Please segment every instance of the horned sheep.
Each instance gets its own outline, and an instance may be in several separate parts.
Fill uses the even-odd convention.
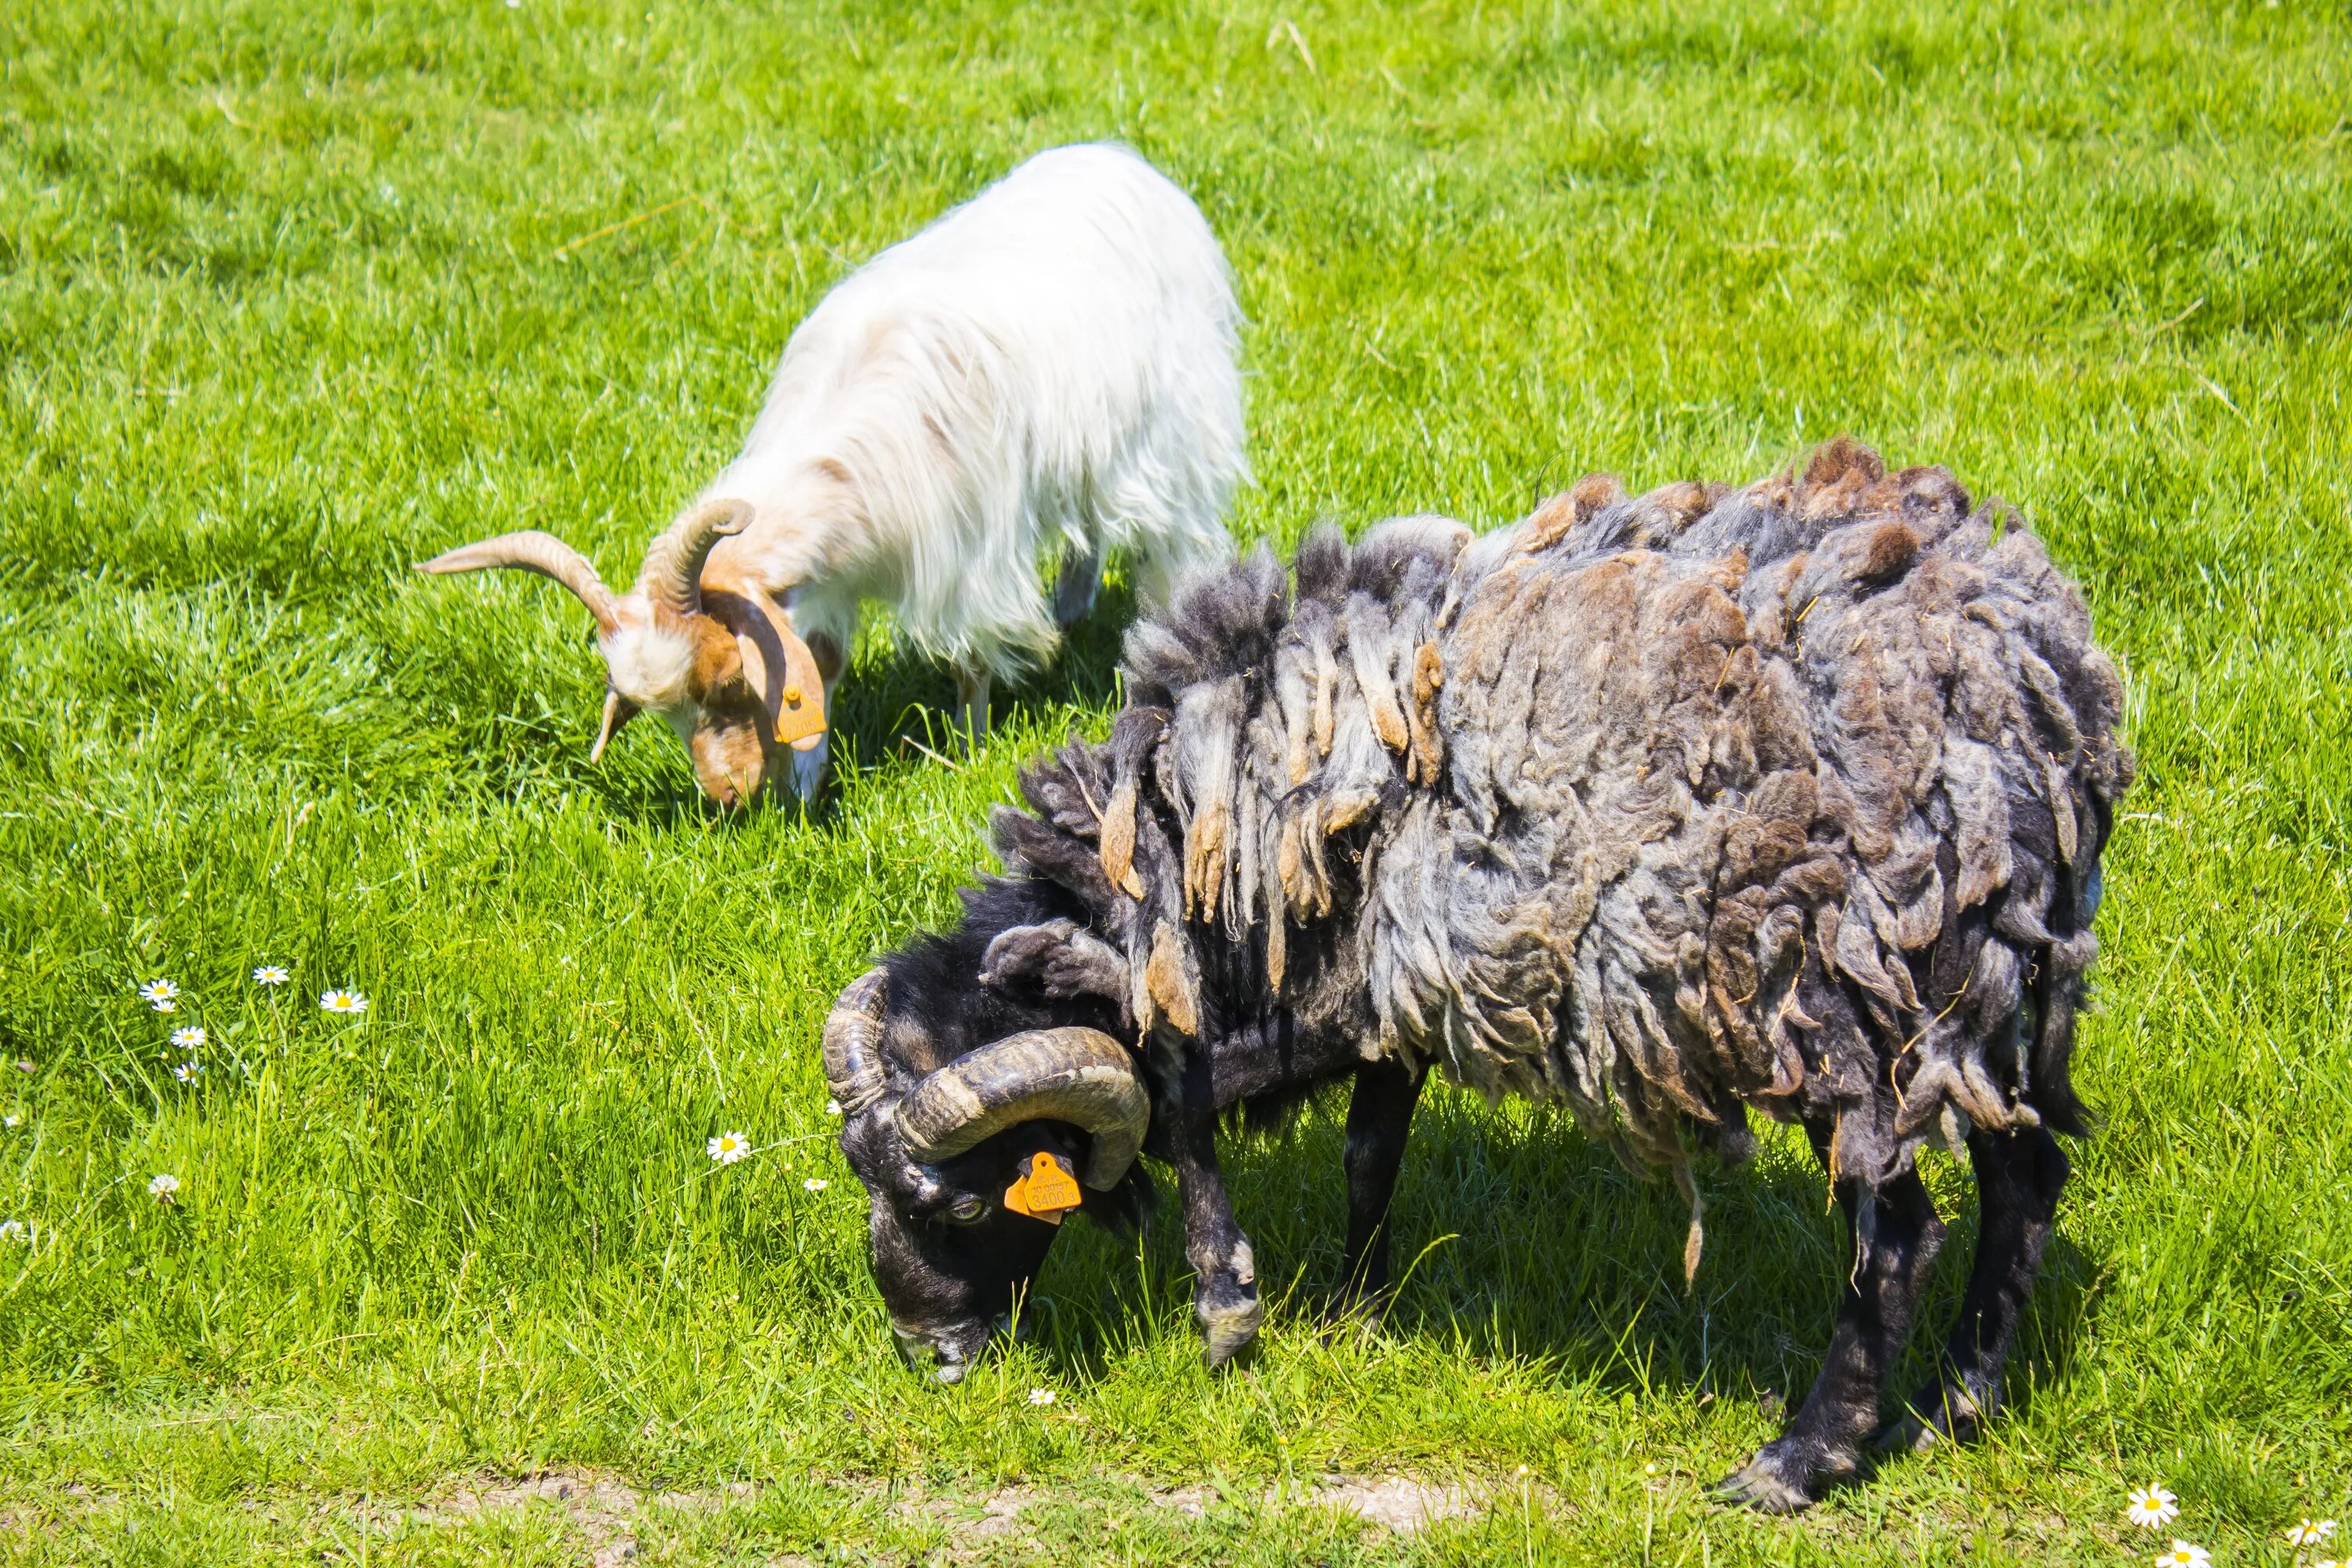
[[[1740,489],[1681,483],[1634,499],[1597,477],[1486,538],[1438,518],[1384,524],[1351,548],[1328,529],[1299,549],[1294,584],[1265,552],[1201,583],[1128,637],[1128,700],[1105,742],[1072,744],[1024,773],[1027,812],[1001,808],[992,833],[1006,872],[968,891],[962,923],[895,952],[843,994],[824,1038],[845,1153],[869,1191],[873,1265],[902,1350],[959,1377],[1032,1280],[1070,1206],[1120,1221],[1142,1198],[1139,1150],[1173,1166],[1209,1359],[1222,1363],[1253,1337],[1262,1318],[1252,1249],[1225,1197],[1213,1135],[1223,1114],[1352,1078],[1346,1141],[1351,1289],[1375,1300],[1387,1283],[1385,1215],[1415,1104],[1429,1068],[1481,1092],[1558,1104],[1639,1172],[1672,1173],[1693,1208],[1685,1268],[1700,1266],[1698,1155],[1745,1156],[1752,1112],[1802,1127],[1846,1215],[1853,1254],[1824,1368],[1785,1431],[1722,1487],[1730,1500],[1792,1510],[1857,1470],[1866,1444],[1968,1436],[1990,1415],[2069,1167],[2055,1134],[2086,1131],[2068,1072],[2109,830],[2135,763],[2116,735],[2123,689],[2075,591],[2017,516],[1971,500],[1942,468],[1887,472],[1869,449],[1841,439],[1798,469]],[[1944,1231],[1915,1165],[1929,1142],[1967,1150],[1983,1210],[1976,1258],[1938,1375],[1881,1428],[1879,1403]]]
[[[1221,514],[1244,474],[1236,307],[1223,255],[1196,205],[1128,148],[1095,143],[1048,151],[838,284],[792,335],[741,452],[648,548],[634,591],[614,595],[580,552],[540,530],[508,533],[420,563],[428,574],[506,567],[549,576],[580,598],[593,616],[608,682],[593,761],[636,711],[657,712],[688,745],[699,783],[722,805],[742,805],[780,776],[789,746],[793,784],[805,797],[825,776],[831,707],[866,599],[887,601],[910,644],[954,667],[961,731],[985,731],[991,683],[1036,666],[1092,602],[1106,551],[1131,552],[1139,602],[1160,606],[1175,580],[1232,553]],[[1040,583],[1040,556],[1059,545],[1063,563],[1051,615]]]

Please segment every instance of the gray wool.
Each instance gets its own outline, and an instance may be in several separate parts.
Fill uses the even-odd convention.
[[[1638,1171],[1672,1171],[1687,1194],[1693,1148],[1739,1157],[1751,1146],[1744,1108],[1827,1131],[1832,1172],[1876,1186],[1903,1171],[1924,1142],[1955,1143],[1969,1128],[2082,1127],[2066,1063],[2090,961],[2099,852],[2135,763],[2115,734],[2123,690],[2076,592],[2016,515],[1972,503],[1942,468],[1887,472],[1869,449],[1840,439],[1797,471],[1741,489],[1682,483],[1632,499],[1598,476],[1491,536],[1431,517],[1383,523],[1352,547],[1326,529],[1300,547],[1293,584],[1265,552],[1197,585],[1128,638],[1129,703],[1104,745],[1072,747],[1024,777],[1036,817],[997,835],[1009,865],[1061,880],[1099,909],[1098,931],[1123,954],[1131,1012],[1166,1055],[1211,1030],[1280,1008],[1302,1029],[1344,1030],[1362,1053],[1430,1063],[1471,1089],[1562,1104]]]

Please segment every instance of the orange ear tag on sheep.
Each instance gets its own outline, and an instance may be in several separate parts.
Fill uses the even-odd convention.
[[[1083,1196],[1072,1172],[1060,1157],[1050,1152],[1040,1152],[1032,1157],[1024,1174],[1006,1190],[1003,1205],[1012,1212],[1059,1226],[1067,1211],[1079,1206]]]

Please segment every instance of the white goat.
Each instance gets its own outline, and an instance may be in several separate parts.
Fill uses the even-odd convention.
[[[656,710],[688,746],[702,787],[724,805],[747,802],[774,777],[788,745],[798,792],[814,795],[827,767],[827,716],[866,597],[889,602],[908,641],[955,668],[961,729],[984,731],[991,676],[1011,679],[1050,655],[1066,626],[1090,606],[1105,551],[1126,549],[1145,605],[1163,605],[1177,577],[1232,553],[1221,512],[1245,471],[1235,302],[1222,250],[1192,200],[1129,149],[1094,143],[1045,152],[837,285],[792,335],[742,452],[647,549],[635,589],[614,595],[579,552],[538,530],[502,535],[419,563],[426,574],[509,567],[546,574],[575,594],[593,615],[609,684],[593,761],[638,709]],[[1063,558],[1053,616],[1041,588],[1040,556],[1058,544]]]

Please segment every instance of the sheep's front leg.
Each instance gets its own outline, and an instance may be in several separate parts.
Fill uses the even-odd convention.
[[[1356,1072],[1347,1120],[1344,1158],[1348,1191],[1349,1227],[1345,1254],[1346,1282],[1336,1309],[1337,1315],[1360,1315],[1368,1321],[1377,1321],[1390,1283],[1390,1237],[1387,1216],[1425,1072],[1387,1058],[1360,1066]]]
[[[1223,1365],[1253,1339],[1265,1314],[1258,1296],[1251,1246],[1233,1216],[1214,1148],[1215,1113],[1208,1053],[1202,1048],[1189,1050],[1172,1089],[1165,1093],[1156,1113],[1171,1131],[1171,1161],[1175,1168],[1185,1227],[1187,1258],[1196,1273],[1195,1310],[1203,1331],[1207,1362],[1212,1368]]]
[[[955,670],[958,698],[954,724],[969,746],[976,749],[988,731],[991,678],[985,667],[969,667],[959,664]]]
[[[2070,1173],[2069,1161],[2053,1135],[2045,1129],[2031,1128],[2011,1132],[1972,1132],[1968,1142],[1979,1199],[1979,1239],[1970,1275],[1939,1378],[1911,1398],[1908,1410],[1880,1435],[1881,1447],[1922,1449],[1941,1439],[1969,1441],[1997,1409],[2000,1397],[2002,1371],[2053,1229],[2059,1198]]]
[[[1775,1513],[1795,1512],[1811,1504],[1828,1486],[1853,1476],[1860,1467],[1864,1446],[1877,1425],[1878,1404],[1885,1377],[1907,1341],[1917,1297],[1927,1279],[1944,1228],[1916,1171],[1874,1193],[1858,1181],[1842,1182],[1837,1188],[1855,1256],[1822,1369],[1803,1405],[1780,1437],[1764,1447],[1745,1468],[1717,1484],[1717,1499]]]

